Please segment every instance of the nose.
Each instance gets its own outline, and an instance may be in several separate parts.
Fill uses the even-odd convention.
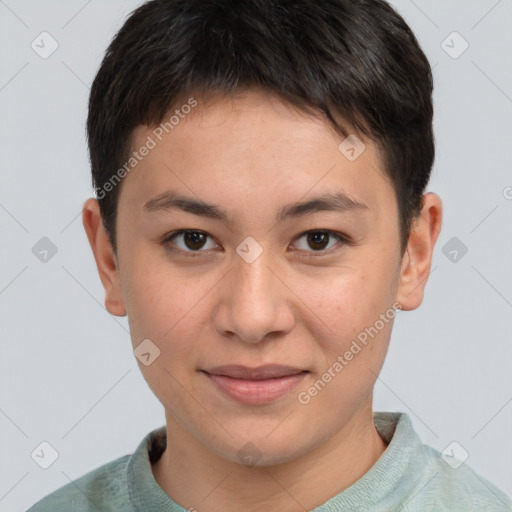
[[[234,267],[227,277],[227,281],[218,297],[219,302],[215,311],[214,323],[216,331],[222,335],[238,339],[246,343],[255,344],[271,337],[281,336],[291,331],[295,321],[292,304],[292,292],[281,281],[287,282],[284,276],[276,277],[279,272],[270,267],[275,267],[264,253],[254,261],[249,263],[241,258],[235,256]]]

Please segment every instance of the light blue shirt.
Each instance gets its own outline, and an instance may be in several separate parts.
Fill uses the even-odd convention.
[[[388,444],[387,448],[371,469],[353,484],[315,509],[314,512],[427,512],[459,511],[464,512],[512,512],[512,500],[488,481],[477,474],[465,463],[454,469],[457,464],[446,462],[438,451],[422,443],[416,433],[408,416],[404,413],[392,413],[374,412],[374,422],[378,431]],[[104,465],[68,484],[36,503],[28,512],[136,512],[188,512],[167,495],[154,478],[150,463],[157,460],[166,447],[166,435],[165,426],[148,433],[133,454],[124,456]]]

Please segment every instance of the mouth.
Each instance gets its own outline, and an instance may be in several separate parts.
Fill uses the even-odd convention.
[[[269,365],[253,368],[235,365],[213,367],[202,372],[222,395],[237,402],[250,405],[260,405],[274,402],[286,395],[301,382],[309,372],[299,368],[281,365]]]

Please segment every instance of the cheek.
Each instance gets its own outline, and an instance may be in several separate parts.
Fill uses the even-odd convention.
[[[185,280],[169,274],[168,269],[152,267],[152,271],[126,271],[129,279],[125,281],[126,301],[132,344],[135,351],[141,342],[148,339],[157,347],[158,356],[147,366],[140,359],[138,364],[144,378],[154,393],[165,406],[171,408],[180,406],[185,411],[189,406],[183,402],[183,392],[182,383],[187,382],[187,393],[194,393],[194,383],[187,377],[196,370],[195,366],[197,346],[197,340],[202,338],[200,331],[205,324],[204,319],[204,305],[200,298],[207,286],[192,286],[189,280]]]
[[[378,373],[385,357],[391,333],[392,323],[395,313],[394,307],[396,295],[397,273],[390,270],[393,261],[391,257],[387,259],[383,258],[372,264],[362,264],[336,276],[329,280],[329,285],[321,292],[319,288],[312,293],[310,288],[308,301],[313,312],[329,329],[323,329],[325,336],[315,338],[323,353],[323,363],[327,369],[336,362],[338,357],[346,354],[343,373],[357,379],[376,379],[369,370]],[[303,297],[308,297],[304,292]]]
[[[302,292],[305,301],[317,315],[319,319],[323,320],[329,329],[330,335],[335,338],[338,333],[341,339],[357,335],[361,329],[375,323],[381,313],[385,313],[394,303],[396,294],[396,278],[389,272],[380,272],[376,268],[372,270],[355,272],[350,272],[333,278],[328,281],[328,285],[313,291],[310,287]]]
[[[138,340],[148,338],[161,343],[170,335],[187,315],[188,311],[192,308],[193,294],[193,288],[184,280],[169,274],[169,268],[145,262],[139,257],[133,264],[126,266],[122,275],[123,289],[133,343],[137,344]]]
[[[206,331],[211,327],[211,295],[208,290],[213,289],[218,280],[218,276],[205,274],[192,276],[170,270],[168,265],[145,265],[141,263],[126,269],[127,279],[125,283],[126,303],[132,341],[134,348],[145,339],[149,339],[156,344],[160,352],[158,362],[177,376],[196,369],[194,365],[197,359],[198,341],[208,340],[212,337]],[[150,377],[149,367],[140,367]]]
[[[334,418],[350,417],[355,409],[365,403],[373,389],[375,382],[384,362],[389,343],[395,311],[392,306],[394,302],[390,293],[381,287],[368,287],[368,282],[374,283],[369,276],[369,280],[361,278],[352,280],[339,280],[334,284],[332,293],[314,302],[315,311],[327,324],[329,328],[327,335],[314,338],[319,349],[317,373],[304,389],[299,397],[299,403],[309,403],[309,400],[324,418],[328,416]]]

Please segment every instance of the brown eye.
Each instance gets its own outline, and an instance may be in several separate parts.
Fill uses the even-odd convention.
[[[204,245],[207,238],[204,233],[196,232],[185,232],[184,235],[184,242],[186,246],[190,249],[195,250],[201,249]]]
[[[315,250],[320,250],[325,249],[329,241],[329,234],[325,232],[313,232],[307,234],[307,241],[310,247]]]
[[[295,244],[295,248],[305,252],[326,252],[340,242],[345,242],[345,238],[342,236],[331,231],[321,230],[311,231],[302,234],[297,240]]]
[[[204,252],[209,249],[217,248],[218,246],[208,234],[197,230],[181,230],[171,234],[164,239],[164,243],[175,247],[184,252]]]

